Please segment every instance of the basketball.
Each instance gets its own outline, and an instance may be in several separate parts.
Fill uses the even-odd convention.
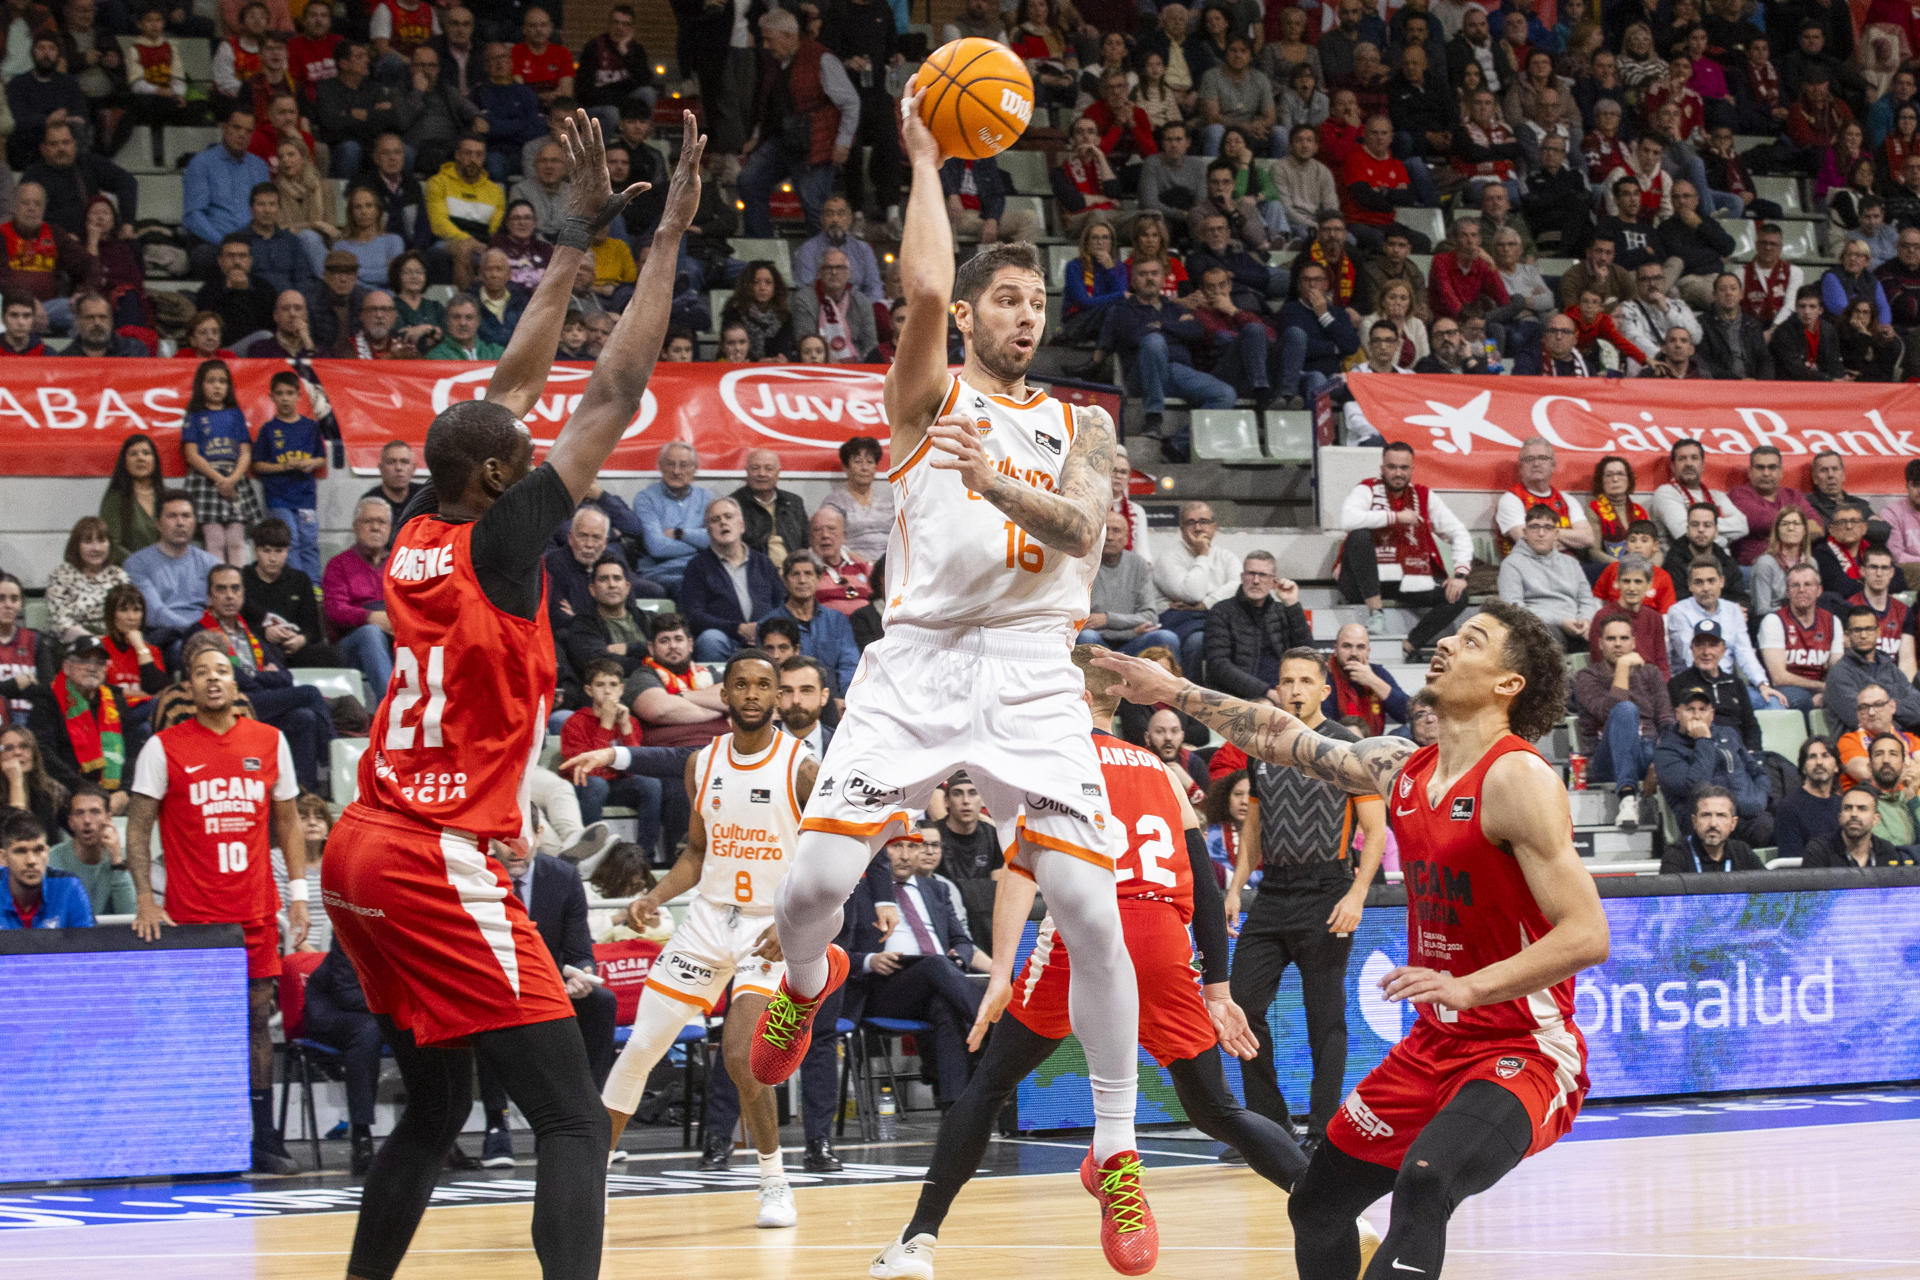
[[[1010,147],[1021,135],[1031,119],[1034,97],[1031,78],[1022,60],[1005,45],[982,38],[963,38],[939,47],[923,62],[908,90],[925,93],[921,106],[922,118],[938,142],[943,155],[975,160],[991,157]]]

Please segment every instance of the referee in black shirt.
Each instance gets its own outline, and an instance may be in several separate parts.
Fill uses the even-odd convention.
[[[1340,1100],[1347,1055],[1345,973],[1368,887],[1381,864],[1386,832],[1384,805],[1378,796],[1355,796],[1293,768],[1253,760],[1250,766],[1251,806],[1225,903],[1230,926],[1238,915],[1240,894],[1259,855],[1263,879],[1239,935],[1230,976],[1230,993],[1249,1017],[1260,1043],[1260,1055],[1242,1067],[1247,1107],[1285,1125],[1291,1118],[1274,1069],[1272,1037],[1266,1015],[1289,962],[1300,969],[1313,1068],[1308,1124],[1310,1141],[1319,1141]],[[1321,714],[1329,683],[1325,655],[1313,648],[1296,647],[1282,654],[1277,688],[1284,708],[1315,732],[1342,741],[1358,741],[1360,735]],[[1350,851],[1356,829],[1365,834],[1357,876]]]

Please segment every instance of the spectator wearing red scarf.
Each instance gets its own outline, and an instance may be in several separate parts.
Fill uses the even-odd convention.
[[[140,743],[129,741],[125,699],[118,689],[106,683],[108,654],[98,638],[84,634],[67,645],[59,673],[48,683],[30,688],[28,727],[40,744],[47,774],[70,791],[87,781],[109,792],[112,813],[123,813],[127,803],[123,789],[130,780],[130,763]]]

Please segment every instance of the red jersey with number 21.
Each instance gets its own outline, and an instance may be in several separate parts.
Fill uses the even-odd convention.
[[[1496,760],[1514,752],[1538,753],[1522,738],[1509,734],[1501,739],[1437,801],[1428,801],[1428,785],[1438,764],[1438,745],[1423,746],[1406,761],[1392,790],[1389,810],[1399,846],[1408,905],[1408,965],[1464,976],[1519,953],[1551,928],[1512,854],[1489,839],[1482,830],[1484,776]],[[1584,1061],[1585,1046],[1573,1021],[1575,980],[1569,977],[1545,990],[1506,1002],[1458,1011],[1431,1004],[1417,1004],[1418,1017],[1437,1031],[1469,1039],[1498,1039],[1564,1028],[1574,1036]]]
[[[526,772],[538,758],[556,676],[555,648],[547,622],[544,574],[540,604],[531,620],[498,609],[484,592],[473,565],[471,546],[475,525],[428,515],[408,521],[397,536],[385,570],[385,606],[393,628],[395,674],[370,728],[370,749],[360,761],[358,803],[435,827],[453,828],[486,839],[510,839],[526,833]]]

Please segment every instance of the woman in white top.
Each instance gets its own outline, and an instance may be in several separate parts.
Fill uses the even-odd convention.
[[[833,487],[820,504],[840,510],[846,523],[845,544],[856,557],[871,563],[886,552],[894,517],[893,492],[890,484],[874,485],[882,451],[877,439],[857,435],[840,446],[839,457],[847,478]]]

